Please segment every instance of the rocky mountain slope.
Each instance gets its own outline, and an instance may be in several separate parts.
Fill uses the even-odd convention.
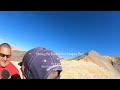
[[[11,60],[14,61],[19,61],[17,62],[21,61],[26,52],[24,51],[17,50],[13,50],[12,53],[12,55]]]
[[[96,52],[97,51],[92,50],[80,56],[76,57],[71,60],[66,60],[64,59],[63,63],[62,61],[63,68],[63,72],[61,74],[61,78],[76,79],[120,79],[120,60],[117,56],[117,59],[116,57],[108,56],[103,56]]]

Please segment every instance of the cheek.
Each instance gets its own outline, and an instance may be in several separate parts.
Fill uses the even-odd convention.
[[[10,58],[7,58],[8,61],[10,61]]]
[[[4,58],[0,57],[0,61]]]

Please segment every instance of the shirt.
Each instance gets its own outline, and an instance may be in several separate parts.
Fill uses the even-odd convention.
[[[2,70],[4,69],[8,71],[11,77],[11,79],[21,79],[20,76],[18,69],[10,62],[5,68],[4,68],[0,66],[0,78],[2,78],[1,73],[2,75]]]

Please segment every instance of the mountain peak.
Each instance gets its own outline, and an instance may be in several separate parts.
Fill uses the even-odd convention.
[[[97,52],[94,50],[90,50],[82,55],[78,56],[72,59],[78,59],[78,60],[86,56],[95,57],[100,57],[101,55]]]
[[[101,55],[99,53],[94,50],[91,50],[86,53],[85,54],[85,55],[92,56],[96,56]]]

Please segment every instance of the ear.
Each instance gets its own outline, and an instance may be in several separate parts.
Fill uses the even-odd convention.
[[[47,79],[55,79],[58,75],[58,71],[52,71],[49,75]]]

